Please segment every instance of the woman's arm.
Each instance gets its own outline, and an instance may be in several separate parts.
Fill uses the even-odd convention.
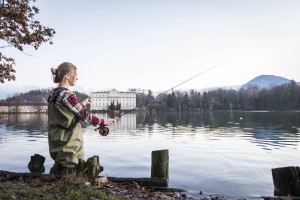
[[[99,118],[91,114],[86,110],[81,102],[78,102],[75,94],[69,90],[65,90],[65,94],[63,98],[62,97],[62,102],[64,106],[71,110],[72,114],[73,113],[82,120],[89,124],[91,124],[95,126],[98,125],[100,125],[101,121]],[[106,122],[101,122],[104,123]]]

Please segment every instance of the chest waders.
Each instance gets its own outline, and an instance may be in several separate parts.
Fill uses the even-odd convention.
[[[76,168],[80,160],[84,158],[83,138],[82,129],[78,119],[70,110],[63,106],[55,103],[55,102],[49,102],[48,107],[48,138],[49,150],[51,158],[55,161],[56,168],[61,168],[72,169]]]

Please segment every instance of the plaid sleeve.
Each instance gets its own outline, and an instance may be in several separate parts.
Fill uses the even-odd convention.
[[[66,90],[64,97],[63,96],[62,101],[63,105],[70,109],[72,113],[73,113],[78,117],[84,121],[89,124],[95,125],[95,126],[100,124],[100,122],[99,118],[90,114],[84,107],[81,102],[78,102],[75,94],[68,90]]]

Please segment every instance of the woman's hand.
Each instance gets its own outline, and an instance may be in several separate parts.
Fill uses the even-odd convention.
[[[101,119],[101,123],[99,124],[106,126],[108,126],[114,123],[115,121],[115,119],[109,119],[107,120]]]
[[[114,123],[116,121],[113,119],[109,119],[106,121],[106,125],[110,125]]]

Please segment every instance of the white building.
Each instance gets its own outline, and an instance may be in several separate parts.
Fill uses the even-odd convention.
[[[128,91],[130,92],[118,92],[117,90],[113,89],[113,90],[106,92],[92,92],[91,94],[92,102],[91,107],[91,111],[94,111],[107,110],[113,101],[115,105],[120,104],[121,106],[121,110],[130,110],[136,108],[136,92],[131,90]]]
[[[48,107],[48,103],[38,102],[20,103],[16,104],[9,102],[11,103],[5,102],[7,103],[0,103],[0,113],[43,113],[47,112]]]

